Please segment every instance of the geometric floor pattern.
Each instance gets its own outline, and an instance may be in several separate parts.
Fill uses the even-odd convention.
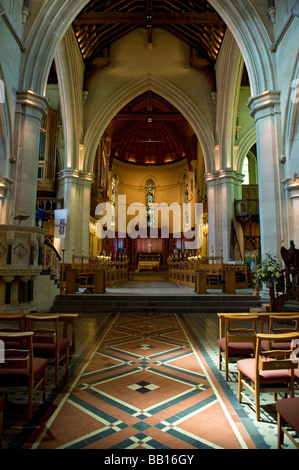
[[[77,377],[74,383],[67,393],[59,397],[55,411],[29,448],[36,449],[175,449],[255,449],[256,445],[227,397],[202,353],[194,343],[182,318],[176,314],[146,313],[130,314],[126,313],[116,315]]]

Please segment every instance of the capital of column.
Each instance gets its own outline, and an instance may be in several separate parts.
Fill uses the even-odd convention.
[[[219,179],[225,182],[232,182],[230,183],[236,182],[242,184],[244,178],[243,174],[240,173],[230,168],[226,169],[224,169],[219,171]]]
[[[43,116],[47,113],[47,110],[49,106],[48,100],[43,96],[39,95],[34,92],[30,90],[26,90],[22,91],[17,91],[16,113],[20,113],[41,120]]]
[[[10,189],[11,191],[11,186],[13,181],[7,178],[3,177],[2,176],[2,179],[0,174],[0,200],[4,201],[7,196],[7,193]]]
[[[65,181],[69,182],[74,181],[78,182],[79,181],[85,181],[91,184],[93,183],[94,179],[94,174],[92,173],[86,172],[79,170],[70,168],[66,168],[59,172],[57,176],[57,180],[60,181]]]
[[[247,105],[250,109],[250,114],[256,121],[275,114],[280,113],[280,91],[266,91],[259,95],[250,98]]]
[[[284,188],[290,192],[290,198],[299,198],[299,175],[295,174],[294,174],[292,178],[287,178],[282,181],[283,185],[284,183]]]
[[[217,171],[205,174],[204,176],[207,184],[213,185],[213,183],[233,182],[237,182],[241,184],[242,184],[244,178],[242,174],[230,168],[226,168],[228,169],[224,169]]]
[[[212,171],[214,172],[206,173],[204,176],[206,183],[211,185],[219,180],[219,171]]]

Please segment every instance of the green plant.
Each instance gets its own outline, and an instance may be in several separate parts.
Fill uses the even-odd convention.
[[[268,253],[267,253],[261,264],[257,268],[255,275],[255,280],[257,287],[261,287],[263,283],[273,285],[278,282],[281,275],[281,266],[276,257],[272,256]]]

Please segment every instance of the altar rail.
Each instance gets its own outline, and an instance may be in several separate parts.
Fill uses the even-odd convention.
[[[96,264],[92,263],[76,263],[64,264],[62,288],[62,293],[76,293],[80,287],[91,291],[94,289],[96,293],[105,292],[105,287],[111,287],[116,284],[127,281],[129,276],[128,271],[128,263],[125,261],[102,261]]]
[[[196,276],[198,271],[205,272],[207,283],[207,289],[219,288],[220,284],[219,281],[225,279],[225,271],[235,271],[235,282],[236,288],[248,288],[248,272],[246,264],[235,264],[223,263],[220,259],[220,262],[212,262],[216,260],[205,260],[189,261],[169,261],[169,281],[175,283],[192,287],[196,286]]]

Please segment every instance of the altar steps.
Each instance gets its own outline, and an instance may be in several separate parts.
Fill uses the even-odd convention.
[[[211,294],[205,295],[183,295],[179,296],[167,295],[117,295],[105,294],[101,295],[93,294],[72,294],[68,295],[58,295],[55,300],[51,309],[51,313],[70,313],[91,312],[95,313],[108,312],[142,312],[197,313],[206,313],[213,312],[218,313],[249,312],[253,309],[258,309],[262,306],[260,298],[252,295],[245,295],[241,294],[233,295],[215,295]]]

